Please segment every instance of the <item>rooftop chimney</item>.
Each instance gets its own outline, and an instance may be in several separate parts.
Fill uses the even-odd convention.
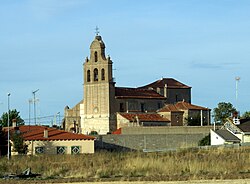
[[[164,87],[164,97],[167,97],[167,84],[165,84]]]
[[[240,119],[238,117],[238,112],[237,111],[233,113],[233,121],[235,125],[239,125],[240,123]]]
[[[14,129],[17,125],[16,120],[17,119],[12,119],[12,125]]]
[[[48,129],[46,127],[44,130],[44,138],[48,138]]]

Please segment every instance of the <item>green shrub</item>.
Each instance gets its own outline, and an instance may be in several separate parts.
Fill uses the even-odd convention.
[[[211,145],[210,134],[204,137],[204,138],[199,141],[198,145],[200,146],[204,146]]]

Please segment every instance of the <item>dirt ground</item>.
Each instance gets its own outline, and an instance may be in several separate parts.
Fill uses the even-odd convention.
[[[129,182],[125,181],[109,182],[91,182],[73,183],[74,184],[153,184],[151,183],[156,184],[250,184],[250,179],[239,179],[235,180],[204,180],[186,181],[159,181],[161,182],[153,181],[145,181]],[[57,183],[52,183],[55,184]]]

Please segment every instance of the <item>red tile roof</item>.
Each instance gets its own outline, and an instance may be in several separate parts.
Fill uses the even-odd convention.
[[[157,114],[140,113],[118,113],[122,116],[130,121],[133,121],[137,119],[138,117],[139,121],[146,122],[169,122],[171,121],[166,118],[163,118],[161,115]]]
[[[121,128],[118,129],[111,133],[113,134],[120,135],[121,133]]]
[[[76,134],[53,128],[50,128],[42,126],[19,126],[19,129],[22,134],[23,132],[23,136],[24,140],[39,140],[43,141],[62,140],[94,140],[95,138],[91,136],[87,136],[82,134]],[[48,138],[45,138],[44,135],[44,130],[47,129],[48,131]],[[13,128],[12,129],[13,131]]]
[[[167,105],[166,105],[162,108],[157,111],[158,112],[182,112],[173,104],[169,104]]]
[[[131,88],[116,87],[115,90],[115,94],[116,98],[134,98],[151,99],[166,99],[165,97],[157,93],[156,91],[147,89]]]
[[[209,110],[211,109],[207,108],[191,104],[187,102],[183,101],[179,102],[175,103],[177,104],[168,104],[164,106],[164,107],[157,111],[160,112],[169,112],[174,111],[189,110]]]
[[[178,109],[187,110],[209,110],[209,108],[207,108],[200,106],[194,105],[190,103],[183,101],[179,102],[178,101],[175,105]]]
[[[153,89],[160,88],[164,88],[166,84],[167,86],[167,88],[192,88],[172,78],[163,78],[160,80],[158,80],[154,82],[144,86],[140,87],[141,88],[155,88]]]

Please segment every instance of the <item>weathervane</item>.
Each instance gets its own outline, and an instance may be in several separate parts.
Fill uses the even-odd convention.
[[[96,36],[100,35],[99,34],[99,29],[97,25],[95,29]]]

